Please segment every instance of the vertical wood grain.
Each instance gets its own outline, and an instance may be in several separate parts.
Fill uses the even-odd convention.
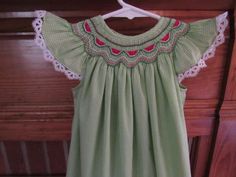
[[[26,167],[24,161],[23,155],[21,149],[20,142],[14,141],[5,141],[4,143],[6,151],[6,152],[8,159],[10,169],[12,174],[25,174],[26,172]]]
[[[62,143],[63,143],[63,148],[65,160],[66,166],[67,166],[68,159],[69,151],[68,147],[68,143],[65,139]]]
[[[26,141],[21,141],[20,143],[21,149],[23,156],[24,163],[25,165],[25,169],[26,173],[30,175],[31,174],[31,170],[29,162],[28,153],[27,148],[25,142]]]
[[[48,157],[50,160],[49,159],[50,164],[51,174],[58,174],[65,173],[66,166],[65,161],[64,151],[63,147],[63,143],[60,141],[47,141],[46,144],[48,153]]]
[[[3,174],[1,175],[5,174],[7,175],[11,173],[11,168],[10,170],[9,162],[6,151],[5,146],[3,142],[0,142],[0,174]]]
[[[212,140],[212,136],[200,136],[198,140],[196,153],[194,154],[195,158],[194,163],[194,168],[192,172],[193,176],[194,177],[203,177],[207,176],[208,165],[210,156],[211,146]]]
[[[24,143],[26,143],[28,155],[28,160],[30,165],[31,173],[37,175],[47,174],[48,172],[46,170],[45,155],[43,150],[43,146],[42,142],[38,141],[27,141]]]
[[[235,168],[236,170],[236,31],[236,9],[234,9],[234,15],[233,24],[231,27],[233,34],[231,40],[233,45],[232,50],[232,55],[230,55],[231,59],[228,66],[229,66],[227,75],[225,90],[222,103],[219,112],[219,118],[216,137],[214,145],[213,154],[210,166],[209,177],[236,177]]]
[[[46,169],[46,174],[51,174],[51,169],[49,156],[48,151],[47,145],[47,141],[43,141],[42,144],[43,142],[43,148],[45,161]]]

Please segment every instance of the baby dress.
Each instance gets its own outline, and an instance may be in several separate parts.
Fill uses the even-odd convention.
[[[42,49],[44,57],[47,61],[52,62],[56,70],[65,73],[68,79],[80,80],[80,83],[72,89],[74,101],[74,113],[72,125],[70,146],[67,166],[66,177],[191,177],[188,143],[184,112],[184,106],[187,87],[180,83],[184,78],[195,76],[201,68],[206,67],[205,61],[214,55],[216,47],[224,42],[224,32],[228,24],[227,17],[227,11],[213,18],[204,19],[189,23],[177,19],[162,16],[152,28],[145,32],[134,36],[125,35],[112,30],[100,15],[85,19],[75,23],[70,23],[65,19],[45,10],[35,10],[36,17],[32,23],[35,33],[35,43]]]

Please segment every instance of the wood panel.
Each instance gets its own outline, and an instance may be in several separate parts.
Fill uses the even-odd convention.
[[[0,175],[46,175],[65,174],[66,170],[67,159],[68,159],[70,140],[66,141],[0,141],[1,145],[0,152],[0,156],[5,156],[0,162],[1,169],[0,170]],[[197,152],[201,149],[203,150],[206,147],[200,141],[206,141],[200,137],[188,138],[189,146],[189,150],[190,154],[189,154],[191,161],[191,167],[194,173],[195,169],[199,166],[197,159],[200,159],[195,155],[201,153]],[[205,147],[198,149],[201,145]],[[203,173],[205,172],[200,170],[197,171]],[[207,159],[207,153],[205,155],[206,159]]]
[[[0,162],[1,169],[0,170],[0,175],[52,175],[59,174],[64,175],[66,170],[66,165],[69,151],[69,147],[70,141],[1,141],[0,147],[1,147],[0,151],[0,155],[4,156]]]
[[[64,175],[68,153],[68,141],[70,140],[73,111],[73,99],[71,89],[80,82],[69,80],[61,73],[54,71],[53,66],[43,59],[42,51],[33,42],[33,30],[31,24],[34,14],[26,9],[32,9],[31,2],[20,1],[27,4],[23,10],[16,1],[16,6],[10,7],[9,2],[3,1],[0,16],[0,30],[0,57],[1,61],[0,70],[0,141],[0,174],[7,175],[19,174],[48,175]],[[186,123],[188,132],[191,166],[193,177],[203,177],[208,176],[209,166],[211,176],[221,175],[233,177],[229,167],[233,169],[235,160],[235,153],[232,153],[235,143],[234,136],[235,118],[234,88],[235,72],[235,57],[231,57],[228,52],[232,52],[232,43],[230,29],[234,28],[231,20],[230,28],[226,29],[225,34],[226,38],[225,43],[217,48],[215,57],[207,61],[208,67],[201,70],[197,77],[185,79],[183,83],[188,89],[185,106]],[[209,6],[204,6],[199,3],[193,7],[190,0],[186,3],[175,1],[168,3],[169,7],[184,8],[185,10],[164,10],[166,6],[160,1],[154,8],[156,12],[163,16],[173,17],[188,22],[215,16],[232,7],[232,1],[228,0],[223,3],[220,1],[206,2]],[[136,34],[141,33],[151,28],[156,21],[152,19],[133,19],[132,26],[129,25],[129,19],[119,19],[111,18],[106,21],[112,29],[124,34]],[[104,13],[113,6],[108,2],[97,12],[98,6],[92,10],[87,4],[81,2],[80,11],[76,6],[71,6],[69,11],[61,11],[55,6],[52,12],[72,22],[76,22],[85,18]],[[234,117],[222,124],[219,120],[219,113],[221,107],[221,117]],[[219,170],[220,165],[228,154],[231,158],[226,160],[228,165]],[[153,5],[152,0],[144,3],[138,3],[143,8]],[[49,7],[47,2],[41,2],[37,9],[45,9],[42,7]],[[63,9],[68,9],[73,2],[69,2]],[[224,140],[232,142],[226,145],[222,144]],[[200,10],[185,11],[187,9],[202,9]],[[215,11],[202,11],[211,8]],[[72,11],[71,7],[76,8],[78,11]],[[229,15],[231,19],[233,15],[231,10]],[[226,92],[224,99],[221,95]],[[11,12],[2,12],[11,9]],[[224,131],[225,127],[230,129]],[[163,9],[158,12],[158,8]],[[56,164],[59,160],[61,164]]]
[[[39,9],[58,10],[64,9],[65,10],[78,10],[78,9],[82,11],[87,10],[93,11],[98,9],[102,10],[111,11],[120,8],[120,5],[115,0],[111,1],[110,0],[94,1],[79,1],[73,0],[69,1],[63,0],[38,0],[34,1],[26,0],[19,1],[15,0],[1,0],[1,11],[28,11],[35,8]],[[159,1],[153,0],[138,1],[136,0],[125,0],[125,2],[129,3],[138,7],[146,9],[177,10],[215,10],[230,9],[234,7],[235,0],[217,0],[211,1],[197,0],[199,1],[193,0],[184,1],[178,0],[157,0]]]
[[[236,9],[234,12],[234,28],[232,28],[232,39],[233,45],[230,51],[230,55],[231,59],[228,66],[227,81],[225,85],[225,89],[223,101],[221,107],[219,111],[219,120],[217,125],[216,140],[215,138],[214,148],[212,148],[213,153],[212,162],[210,165],[210,172],[209,177],[236,177],[235,168],[236,170],[236,39],[236,34],[235,30],[236,24]]]

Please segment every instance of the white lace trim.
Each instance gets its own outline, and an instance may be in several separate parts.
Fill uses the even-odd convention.
[[[34,41],[43,51],[44,59],[49,62],[53,63],[54,69],[57,71],[62,72],[66,75],[68,79],[72,80],[76,79],[77,80],[82,80],[83,76],[81,74],[77,74],[73,72],[67,68],[62,64],[54,57],[46,46],[45,43],[42,33],[41,33],[43,21],[43,17],[45,16],[46,12],[45,10],[36,10],[34,11],[37,17],[37,18],[33,20],[32,25],[34,30],[36,34],[35,35]]]
[[[193,77],[197,75],[202,68],[207,67],[206,63],[204,62],[208,59],[214,56],[215,54],[216,47],[225,42],[224,32],[228,24],[228,21],[226,17],[228,16],[228,12],[224,12],[224,13],[217,16],[216,19],[217,29],[218,33],[213,43],[212,44],[205,52],[196,65],[193,66],[188,70],[182,73],[178,74],[178,79],[180,83],[183,79],[190,77]]]

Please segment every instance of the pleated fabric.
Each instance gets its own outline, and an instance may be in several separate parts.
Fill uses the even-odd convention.
[[[72,89],[75,98],[74,102],[77,109],[74,116],[70,154],[67,175],[69,177],[150,177],[190,177],[188,143],[183,110],[183,106],[185,93],[177,85],[178,81],[174,74],[173,64],[168,53],[155,63],[149,64],[139,63],[136,67],[128,70],[123,64],[116,67],[109,66],[100,58],[88,60],[86,68],[86,79],[82,80],[79,86]]]

